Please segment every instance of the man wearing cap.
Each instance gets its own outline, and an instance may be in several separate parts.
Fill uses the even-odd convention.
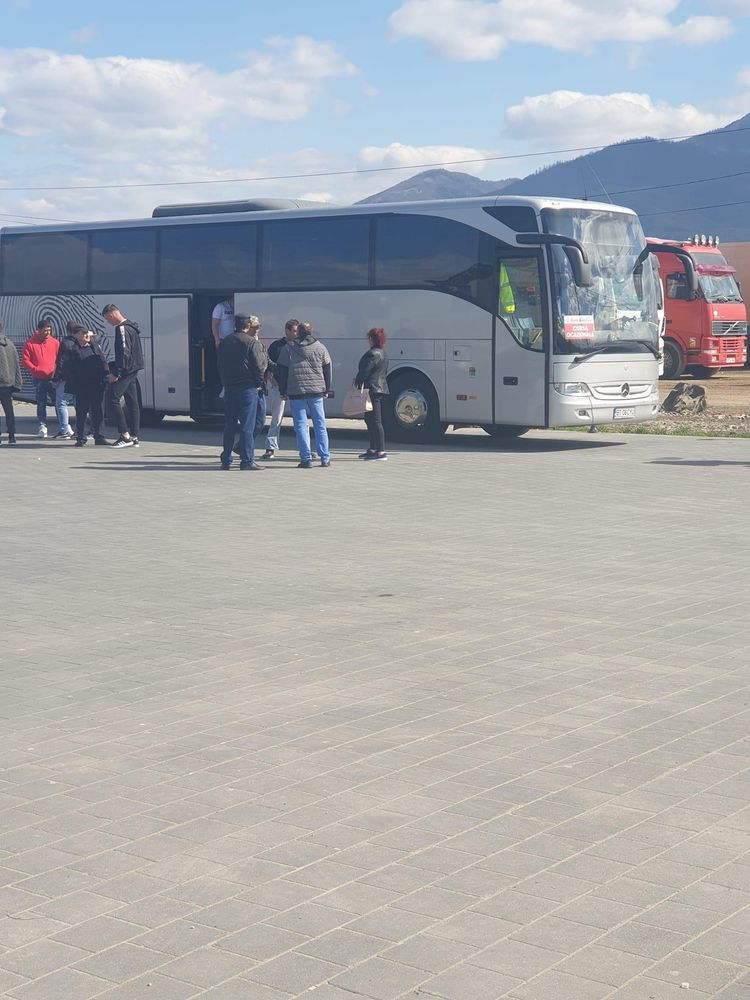
[[[262,468],[254,462],[254,436],[256,432],[260,394],[263,388],[268,359],[265,348],[258,338],[260,323],[256,316],[236,315],[235,320],[235,331],[220,341],[217,353],[219,374],[224,388],[224,410],[225,416],[222,451],[220,457],[221,468],[228,471],[231,466],[233,445],[238,424],[239,435],[240,469],[244,471],[257,471]]]

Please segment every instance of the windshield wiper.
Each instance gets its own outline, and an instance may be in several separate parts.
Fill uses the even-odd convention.
[[[639,340],[629,339],[614,343],[610,343],[585,354],[574,358],[572,363],[579,363],[589,359],[594,356],[605,352],[616,353],[622,351],[624,345],[629,344],[637,344],[646,348],[657,360],[661,360],[661,354],[652,344],[644,340]]]

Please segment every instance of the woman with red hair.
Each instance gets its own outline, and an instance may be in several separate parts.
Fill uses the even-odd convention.
[[[385,451],[384,429],[382,419],[382,398],[390,393],[387,382],[388,360],[384,348],[387,336],[383,328],[371,328],[366,335],[369,347],[360,360],[355,381],[356,388],[368,390],[373,409],[365,412],[364,418],[369,431],[370,445],[367,451],[358,457],[367,461],[386,461],[388,456]]]

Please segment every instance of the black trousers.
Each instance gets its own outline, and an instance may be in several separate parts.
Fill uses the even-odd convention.
[[[86,418],[90,417],[92,427],[95,440],[104,437],[103,428],[103,386],[97,384],[89,386],[81,386],[75,395],[76,404],[76,438],[83,441],[86,437]]]
[[[371,389],[369,393],[372,404],[372,410],[366,411],[364,415],[364,419],[369,431],[370,449],[374,451],[381,452],[385,452],[385,446],[384,429],[382,419],[382,394],[373,392]]]
[[[12,393],[12,388],[0,388],[0,402],[6,418],[8,435],[9,439],[15,438],[16,427]]]
[[[128,432],[134,437],[138,437],[140,429],[140,409],[138,399],[137,372],[121,377],[117,382],[112,383],[112,397],[114,413],[119,434],[123,435]]]

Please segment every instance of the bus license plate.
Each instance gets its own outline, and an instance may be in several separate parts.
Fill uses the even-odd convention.
[[[616,419],[622,419],[635,418],[635,407],[620,407],[614,409],[613,418]]]
[[[736,362],[736,358],[734,357],[727,357],[726,362],[728,364],[735,364]]]

